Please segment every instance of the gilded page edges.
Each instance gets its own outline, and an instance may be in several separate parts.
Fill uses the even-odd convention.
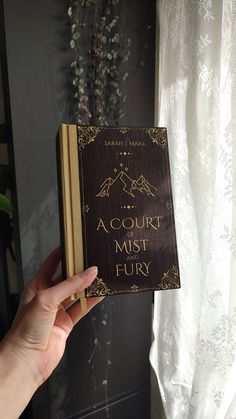
[[[77,129],[76,125],[67,125],[68,134],[69,140],[69,151],[70,173],[71,198],[72,218],[73,242],[73,250],[74,270],[74,274],[77,274],[84,270],[83,243],[82,222],[81,199],[79,172],[78,144],[77,137]],[[85,296],[85,292],[84,291],[75,295],[76,298],[81,298],[82,309],[87,307],[84,300]]]
[[[72,220],[71,198],[70,181],[69,159],[68,148],[68,136],[67,127],[64,123],[60,128],[59,142],[61,161],[61,176],[63,203],[63,219],[64,229],[65,251],[66,269],[66,273],[67,277],[73,276],[74,272],[73,249],[73,243]]]
[[[60,131],[60,149],[61,161],[62,183],[64,228],[65,232],[66,273],[69,278],[85,269],[84,268],[83,251],[82,223],[80,193],[79,174],[79,165],[77,139],[76,129],[76,125],[70,125],[62,124]],[[76,295],[71,299],[80,298],[81,300],[82,312],[86,311],[87,305],[85,299],[85,293],[84,291]]]
[[[71,188],[72,217],[73,233],[73,249],[74,267],[75,273],[79,273],[84,269],[83,252],[82,220],[81,204],[80,193],[79,170],[78,148],[77,143],[76,125],[68,125],[69,139],[69,154],[70,166]]]

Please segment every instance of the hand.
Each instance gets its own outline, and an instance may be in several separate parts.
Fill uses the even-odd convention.
[[[8,369],[11,368],[18,370],[19,375],[26,377],[33,392],[47,379],[59,362],[64,352],[66,341],[73,327],[83,316],[81,309],[80,304],[76,304],[69,308],[72,303],[70,296],[75,293],[80,292],[90,285],[97,275],[97,267],[92,267],[68,280],[62,281],[58,278],[54,283],[52,279],[60,261],[60,252],[57,248],[45,261],[34,278],[26,287],[23,293],[18,312],[11,328],[1,344],[0,349],[0,359],[3,373],[8,375]],[[88,311],[100,301],[104,298],[102,297],[96,297],[87,299]]]

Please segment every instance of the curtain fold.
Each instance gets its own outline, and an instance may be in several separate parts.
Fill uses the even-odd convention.
[[[157,376],[167,419],[236,419],[236,201],[236,0],[157,0],[158,65],[156,72],[156,125],[167,127],[168,135],[176,227],[182,289],[155,293],[154,318],[153,323],[154,341],[151,348],[150,359]]]

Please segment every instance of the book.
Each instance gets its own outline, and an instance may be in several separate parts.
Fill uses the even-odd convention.
[[[120,127],[80,126],[62,124],[59,131],[59,141],[60,213],[65,275],[70,277],[90,266],[98,265],[98,276],[84,294],[86,298],[94,296],[136,293],[144,291],[173,289],[180,288],[180,282],[169,162],[167,134],[166,128],[142,128]]]

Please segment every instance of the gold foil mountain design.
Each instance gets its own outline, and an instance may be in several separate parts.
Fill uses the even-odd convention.
[[[138,190],[142,193],[146,193],[149,196],[155,197],[158,193],[158,189],[150,184],[142,174],[136,181],[131,178],[122,170],[118,174],[114,179],[110,177],[106,179],[102,184],[99,192],[96,196],[102,198],[110,196],[110,191],[112,187],[115,183],[120,183],[124,192],[131,196],[135,198],[134,191]]]

